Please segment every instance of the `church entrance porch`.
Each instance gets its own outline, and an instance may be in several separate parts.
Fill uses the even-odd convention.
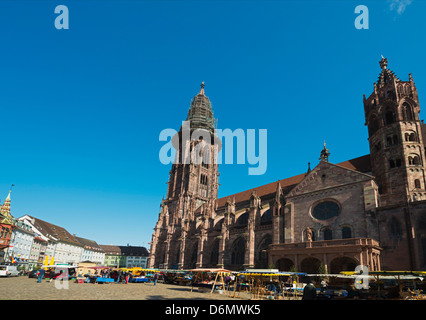
[[[380,271],[380,251],[382,250],[379,245],[378,241],[370,238],[352,238],[346,239],[317,241],[294,243],[271,244],[268,251],[269,259],[269,263],[274,265],[281,271],[290,271],[295,269],[300,272],[313,273],[319,273],[320,266],[327,273],[338,273],[341,271],[354,271],[357,265],[366,265],[370,271]]]

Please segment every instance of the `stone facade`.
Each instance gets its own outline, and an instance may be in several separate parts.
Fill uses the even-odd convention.
[[[321,265],[328,272],[336,273],[345,270],[352,270],[358,265],[365,265],[371,270],[391,270],[426,269],[426,202],[423,134],[426,130],[419,118],[420,109],[416,88],[410,73],[408,81],[401,81],[387,67],[387,59],[380,60],[381,71],[378,82],[374,84],[374,92],[364,100],[365,117],[369,132],[370,154],[337,164],[329,163],[330,152],[324,144],[319,164],[305,173],[222,198],[217,198],[218,184],[218,166],[183,162],[187,154],[182,151],[182,145],[187,145],[186,151],[203,142],[203,150],[214,152],[217,147],[216,140],[182,139],[182,129],[174,140],[185,143],[176,144],[177,162],[172,167],[166,199],[162,201],[158,220],[152,237],[149,267],[186,269],[198,267],[223,267],[233,270],[275,267],[281,270],[294,270],[317,273]],[[214,120],[209,99],[204,95],[204,84],[199,94],[193,99],[187,120],[196,119],[191,125],[191,131],[200,128],[214,134]]]

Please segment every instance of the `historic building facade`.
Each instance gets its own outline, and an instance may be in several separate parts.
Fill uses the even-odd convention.
[[[367,99],[364,95],[364,110],[369,134],[370,154],[337,164],[329,162],[329,151],[324,144],[319,164],[305,173],[218,199],[218,167],[213,160],[214,154],[220,147],[214,135],[214,119],[210,101],[204,94],[204,84],[199,94],[194,97],[187,119],[191,121],[191,132],[198,129],[208,131],[213,137],[211,141],[199,138],[183,139],[182,130],[173,138],[176,151],[176,163],[171,168],[166,199],[162,201],[158,220],[152,236],[149,267],[189,269],[196,267],[223,267],[234,270],[275,267],[285,271],[294,268],[299,271],[316,273],[321,265],[329,272],[336,273],[345,270],[352,270],[358,265],[366,265],[371,270],[415,270],[426,269],[426,206],[425,149],[423,143],[425,128],[419,117],[420,110],[417,92],[411,73],[408,81],[401,81],[387,66],[387,58],[380,61],[381,72],[373,92]],[[185,162],[188,152],[201,143],[201,163]]]

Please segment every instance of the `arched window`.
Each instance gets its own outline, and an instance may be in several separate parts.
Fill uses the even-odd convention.
[[[342,239],[352,238],[351,229],[352,228],[347,227],[343,227],[342,230]]]
[[[397,135],[393,135],[392,138],[393,145],[397,145],[398,143],[398,139]]]
[[[385,116],[385,121],[387,125],[391,124],[395,122],[395,118],[394,111],[392,109],[388,108],[386,111]]]
[[[377,118],[376,115],[374,115],[370,117],[369,126],[369,135],[372,136],[379,128],[379,123]]]
[[[325,230],[324,228],[323,235],[324,240],[332,240],[332,230],[328,228],[326,228]]]
[[[217,266],[218,262],[219,254],[219,241],[220,240],[216,239],[213,244],[211,250],[210,258],[210,262],[211,266]]]
[[[414,180],[415,188],[420,189],[421,188],[421,184],[419,179],[416,179]]]
[[[263,269],[269,268],[268,267],[268,255],[267,250],[269,249],[269,245],[272,244],[272,235],[268,234],[264,236],[264,237],[261,241],[257,249],[257,255],[256,268]]]
[[[411,107],[408,103],[404,103],[402,107],[402,114],[403,120],[408,121],[413,121],[414,119],[413,112]]]
[[[231,265],[243,265],[245,261],[245,252],[246,242],[244,238],[240,237],[239,239],[235,241],[232,247],[231,252]]]
[[[412,155],[408,157],[408,164],[411,165],[419,165],[420,163],[420,159],[418,155]]]
[[[401,167],[401,159],[396,159],[395,162],[396,167]]]
[[[210,149],[206,148],[205,148],[203,153],[202,166],[205,168],[209,168],[210,160]]]
[[[395,162],[392,158],[391,160],[390,158],[389,163],[390,168],[395,168]]]
[[[200,176],[200,183],[204,185],[207,185],[208,180],[206,175],[202,174]]]

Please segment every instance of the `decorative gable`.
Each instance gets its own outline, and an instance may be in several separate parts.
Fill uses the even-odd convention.
[[[350,185],[362,182],[370,181],[374,179],[374,177],[364,173],[342,167],[322,160],[310,173],[307,173],[305,177],[287,194],[286,198],[289,198],[305,194],[312,193],[326,189],[329,189],[337,187],[342,187],[346,185]]]

